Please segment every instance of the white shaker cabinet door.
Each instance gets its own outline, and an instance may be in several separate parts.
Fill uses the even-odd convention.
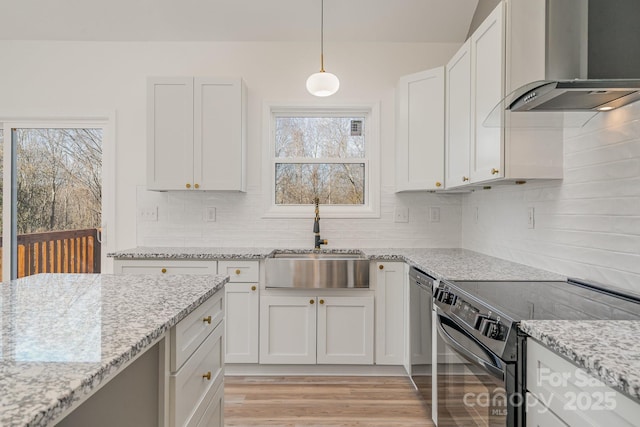
[[[381,365],[402,365],[405,357],[405,327],[404,302],[405,292],[404,285],[405,281],[404,262],[377,262],[376,267],[376,287],[375,291],[376,303],[376,348],[375,363]]]
[[[504,33],[503,4],[500,4],[471,36],[472,91],[473,125],[474,134],[472,138],[471,163],[470,179],[472,183],[485,181],[504,177],[504,142],[502,129],[499,125],[485,126],[484,121],[503,98],[505,65],[504,56]]]
[[[193,165],[195,181],[201,190],[231,190],[244,191],[246,187],[245,179],[246,137],[245,127],[246,123],[246,92],[244,84],[240,78],[195,78],[194,85],[194,101],[195,105],[194,128],[194,154]]]
[[[230,363],[258,363],[259,357],[259,288],[257,283],[237,283],[231,282],[226,284],[225,289],[226,308],[225,337],[225,362]]]
[[[317,334],[317,364],[356,364],[369,365],[373,364],[373,323],[374,315],[373,311],[374,301],[373,296],[363,297],[343,297],[330,296],[326,297],[318,297],[317,316],[318,321]]]
[[[469,184],[470,174],[471,124],[472,120],[471,101],[471,60],[470,41],[467,41],[454,56],[446,66],[446,117],[445,121],[446,137],[446,176],[445,183],[447,188],[453,188]]]
[[[184,190],[187,184],[191,185],[193,181],[193,159],[194,151],[193,120],[194,109],[193,96],[193,77],[159,77],[147,79],[147,187],[151,190]]]
[[[444,66],[402,77],[398,84],[397,94],[396,177],[396,191],[435,190],[444,189],[444,105],[445,100],[444,89]]]
[[[260,364],[316,364],[316,297],[286,296],[262,296],[260,303]]]

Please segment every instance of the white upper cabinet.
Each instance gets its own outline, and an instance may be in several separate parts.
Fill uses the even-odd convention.
[[[471,61],[470,40],[468,40],[459,50],[449,62],[446,67],[446,123],[445,127],[446,131],[446,188],[454,188],[469,183],[470,176],[469,171],[470,166],[471,120]]]
[[[483,121],[504,96],[504,33],[503,4],[501,3],[478,28],[470,38],[471,48],[471,100],[474,113],[472,117],[473,131],[471,149],[471,158],[470,179],[471,183],[481,182],[495,178],[504,177],[503,158],[504,149],[501,126],[485,127]]]
[[[545,0],[504,0],[498,5],[448,63],[446,70],[446,189],[455,188],[465,185],[498,182],[524,182],[531,179],[561,179],[563,172],[562,127],[540,127],[541,119],[546,113],[514,113],[504,110],[502,100],[516,88],[524,84],[544,79],[545,49]]]
[[[147,130],[148,144],[147,175],[147,185],[150,190],[223,190],[246,191],[246,91],[244,83],[238,78],[214,78],[168,77],[168,78],[148,78]]]
[[[401,77],[397,87],[396,149],[396,191],[437,190],[444,190],[444,66]]]

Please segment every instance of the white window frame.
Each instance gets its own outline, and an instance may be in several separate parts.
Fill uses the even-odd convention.
[[[328,218],[380,218],[380,175],[379,104],[335,105],[304,105],[298,104],[265,102],[263,109],[264,146],[263,159],[263,191],[265,195],[265,209],[264,218],[306,218],[313,214],[313,209],[310,201],[308,205],[276,205],[275,200],[275,173],[276,163],[282,163],[283,158],[275,158],[275,117],[283,115],[320,116],[364,116],[365,148],[365,158],[354,158],[352,163],[365,163],[365,174],[364,205],[321,205],[321,217]],[[330,159],[316,159],[300,158],[291,162],[310,163],[331,163]]]
[[[112,259],[107,257],[107,253],[112,252],[115,247],[115,226],[116,210],[115,177],[116,156],[115,143],[116,116],[114,112],[91,115],[65,116],[51,115],[26,115],[17,116],[0,114],[0,126],[4,130],[3,199],[3,236],[7,236],[3,243],[3,251],[2,258],[3,268],[2,281],[9,281],[11,273],[11,256],[12,248],[11,235],[13,203],[12,198],[12,185],[7,185],[13,182],[12,169],[13,164],[12,128],[99,128],[103,130],[102,149],[102,199],[101,272],[105,273],[113,271]]]

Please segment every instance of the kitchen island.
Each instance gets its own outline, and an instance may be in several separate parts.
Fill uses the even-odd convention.
[[[36,426],[53,425],[71,413],[109,382],[127,370],[139,358],[152,349],[161,355],[166,348],[163,344],[173,327],[223,289],[229,277],[206,275],[147,276],[68,274],[41,274],[1,284],[0,297],[2,339],[0,343],[0,426]],[[157,394],[147,398],[162,407],[162,397]],[[156,377],[156,391],[162,392],[164,379]],[[156,416],[161,419],[167,410],[160,409]],[[138,396],[128,396],[134,403]]]

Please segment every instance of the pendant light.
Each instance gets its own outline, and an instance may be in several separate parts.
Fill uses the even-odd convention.
[[[338,91],[339,87],[339,80],[336,75],[326,72],[324,68],[323,46],[324,42],[324,0],[321,0],[321,49],[320,62],[321,64],[320,71],[309,76],[306,82],[306,88],[313,96],[324,97],[332,95]]]

